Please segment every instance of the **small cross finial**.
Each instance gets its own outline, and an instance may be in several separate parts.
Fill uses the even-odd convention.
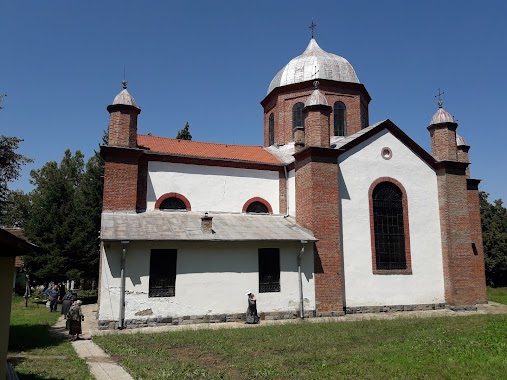
[[[123,89],[126,89],[127,87],[127,81],[124,79],[122,82]]]
[[[313,83],[313,84],[316,90],[317,88],[318,90],[319,83],[320,85],[319,81],[315,80]]]
[[[312,30],[311,34],[312,32],[311,37],[313,40],[314,36],[314,29],[315,29],[317,25],[314,22],[312,17],[312,21],[310,26],[308,27]]]
[[[436,97],[434,98],[438,97],[438,104],[439,108],[442,108],[443,104],[443,101],[441,99],[441,95],[442,95],[445,93],[440,91],[440,87],[438,90],[438,94],[434,96]]]
[[[314,72],[311,76],[311,77],[316,79],[317,78],[317,74],[318,74],[320,70],[317,70],[316,66],[314,66],[315,71]]]

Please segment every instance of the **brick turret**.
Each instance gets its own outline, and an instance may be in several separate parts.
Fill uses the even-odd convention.
[[[112,104],[106,107],[110,114],[108,146],[101,147],[101,154],[105,161],[103,210],[116,210],[135,211],[141,206],[137,204],[138,194],[139,160],[142,151],[137,148],[137,117],[141,111],[126,88],[127,82],[123,81],[123,90],[115,98]]]
[[[482,250],[482,239],[480,231],[480,219],[477,188],[479,181],[467,179],[468,154],[464,155],[465,151],[457,148],[456,135],[457,124],[451,116],[441,107],[443,102],[439,101],[439,109],[432,119],[429,128],[433,156],[437,161],[437,179],[439,198],[440,218],[444,275],[445,299],[450,308],[474,305],[485,301],[484,260]]]
[[[305,135],[305,145],[310,146],[329,147],[330,143],[330,115],[332,111],[332,107],[328,103],[326,98],[318,89],[319,81],[314,82],[315,89],[311,95],[307,98],[303,112]]]

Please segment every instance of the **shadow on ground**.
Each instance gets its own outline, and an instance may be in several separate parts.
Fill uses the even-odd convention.
[[[17,352],[49,347],[60,344],[64,339],[65,341],[64,328],[61,334],[49,333],[50,326],[46,325],[16,325],[10,327],[9,352]]]

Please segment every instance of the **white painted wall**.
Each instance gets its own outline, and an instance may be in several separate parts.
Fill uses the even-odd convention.
[[[231,313],[244,313],[247,307],[246,291],[250,290],[257,296],[258,312],[299,310],[299,288],[297,266],[297,256],[301,247],[299,243],[224,243],[212,242],[194,243],[190,242],[164,243],[130,242],[126,256],[126,319],[141,318],[134,313],[151,308],[153,313],[150,318],[158,317]],[[105,242],[102,253],[101,294],[99,320],[118,320],[119,310],[121,244]],[[172,297],[148,297],[149,281],[150,249],[177,249],[177,264],[176,295]],[[273,293],[258,293],[258,248],[273,248],[280,248],[281,292]],[[315,299],[313,269],[313,249],[308,246],[302,258],[303,288],[305,308],[311,310],[315,309]]]
[[[295,181],[295,169],[294,169],[288,172],[288,186],[289,208],[289,215],[293,216],[294,218],[296,215],[296,202]]]
[[[437,180],[434,170],[430,167],[389,132],[384,130],[339,157],[339,187],[343,233],[343,247],[345,282],[345,298],[347,307],[362,306],[374,306],[408,304],[437,303],[444,302],[444,290]],[[413,275],[373,275],[368,191],[372,183],[380,177],[391,177],[400,182],[407,192],[412,264]],[[392,157],[389,161],[381,158],[381,149],[388,146],[392,151]]]
[[[153,210],[156,202],[159,197],[167,193],[174,192],[184,195],[189,201],[193,211],[241,212],[245,202],[254,197],[260,197],[269,202],[275,214],[279,214],[279,173],[275,171],[268,171],[234,168],[195,165],[150,161],[148,165],[147,198],[147,211]]]

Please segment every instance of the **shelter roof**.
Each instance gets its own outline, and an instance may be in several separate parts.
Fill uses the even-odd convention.
[[[157,210],[143,213],[115,212],[102,212],[102,219],[101,239],[107,241],[118,241],[122,240],[135,241],[302,241],[317,241],[312,233],[298,225],[293,218],[280,215],[264,214],[253,214],[209,213],[208,216],[212,217],[212,233],[204,233],[201,228],[203,213],[196,212],[162,211]]]

